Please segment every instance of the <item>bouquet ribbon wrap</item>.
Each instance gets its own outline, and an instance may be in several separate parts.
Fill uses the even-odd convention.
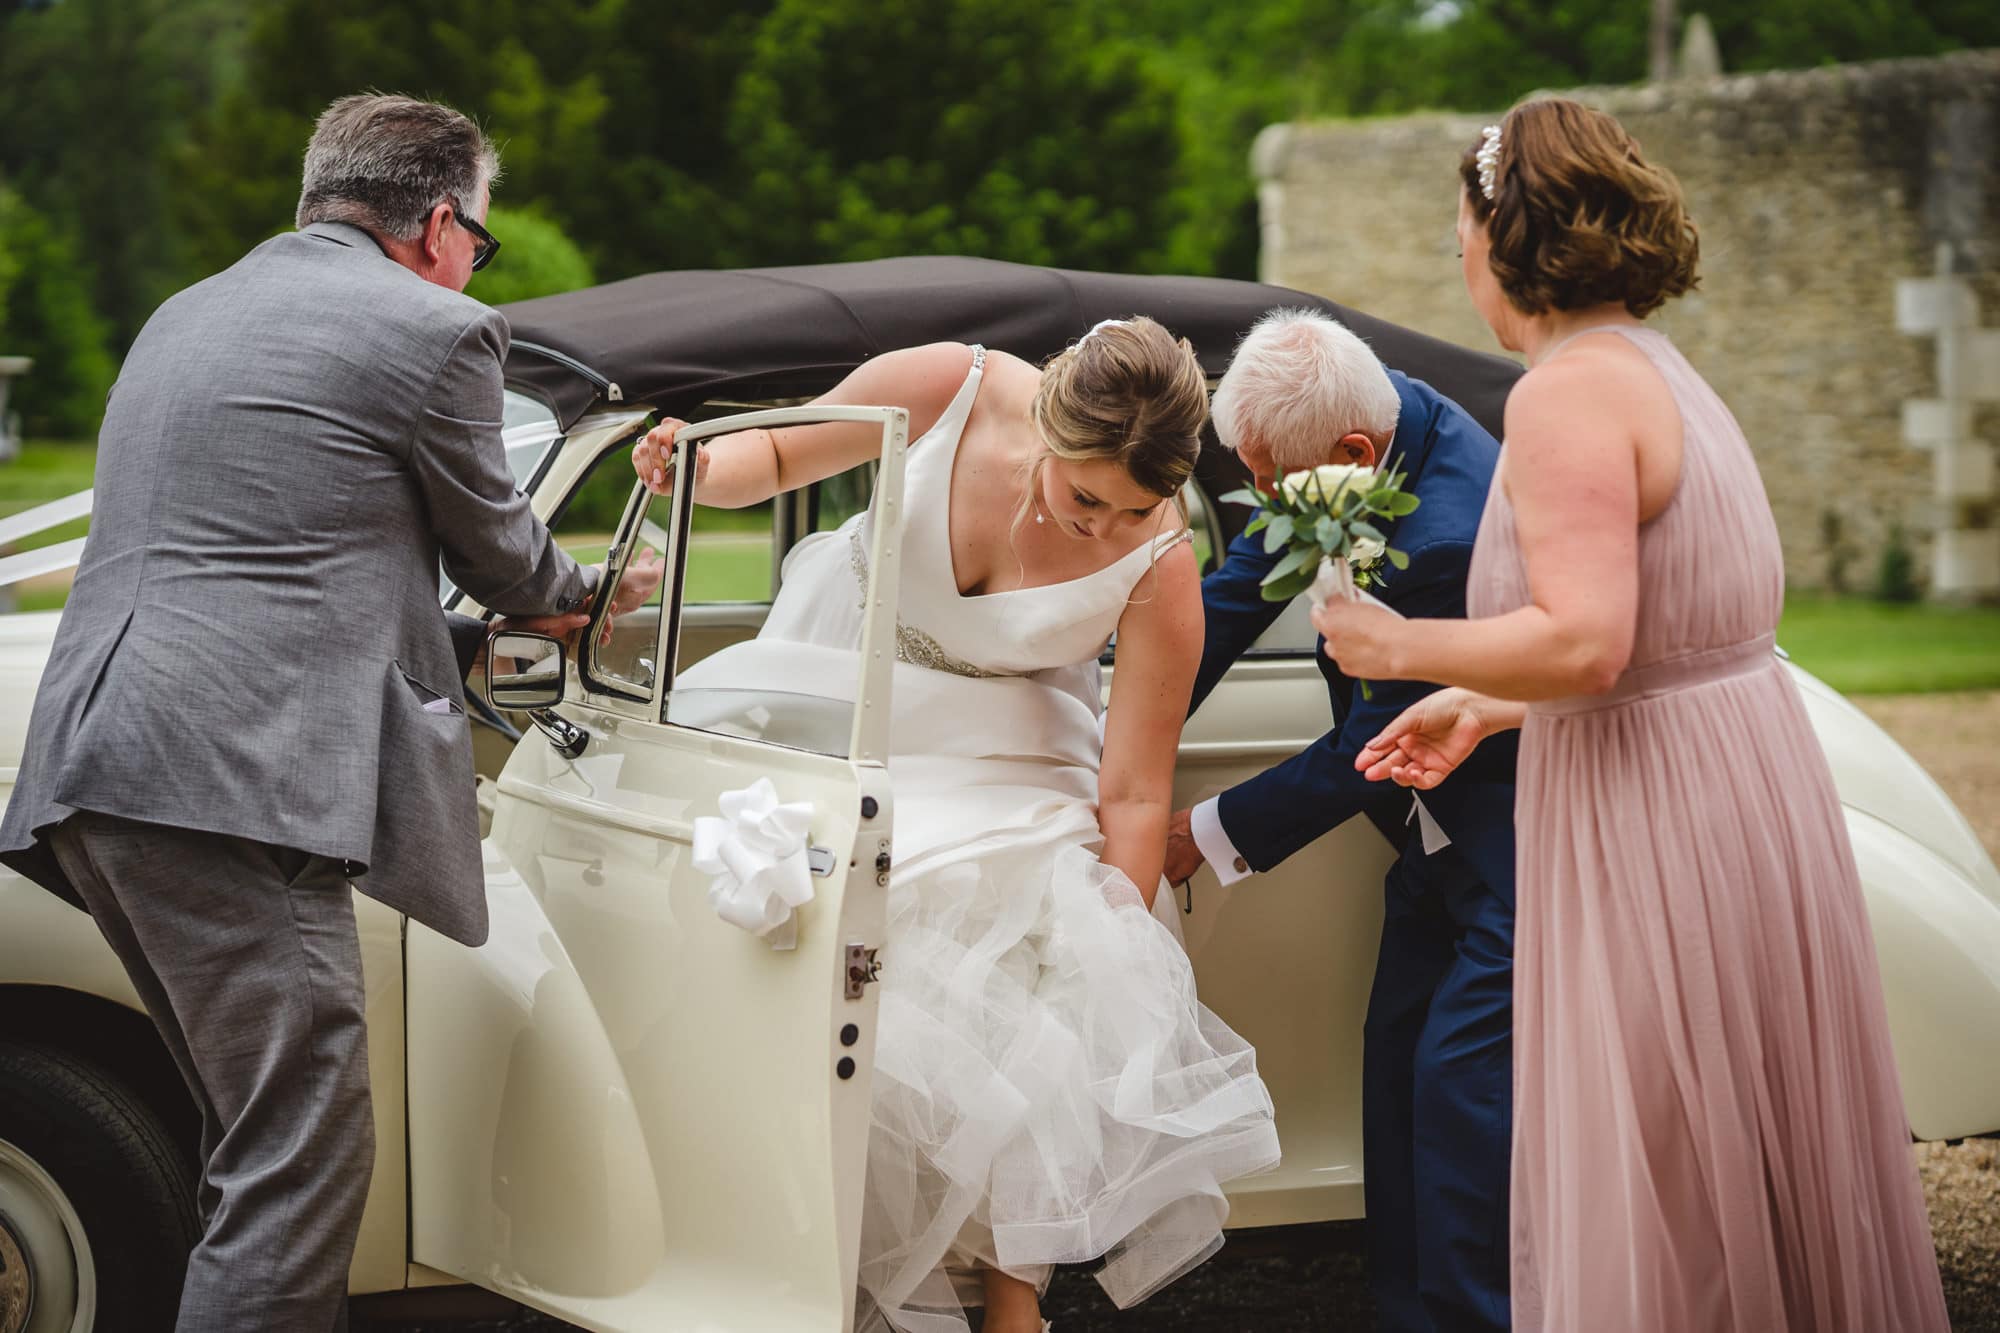
[[[1312,606],[1317,610],[1331,600],[1367,601],[1391,610],[1380,599],[1355,585],[1350,564],[1347,560],[1337,557],[1326,557],[1321,560],[1316,576],[1308,591]],[[1412,820],[1417,823],[1426,855],[1434,854],[1452,842],[1425,807],[1419,795],[1412,791],[1412,810],[1405,824]]]

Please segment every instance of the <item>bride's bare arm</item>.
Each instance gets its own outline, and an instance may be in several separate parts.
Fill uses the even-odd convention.
[[[1102,860],[1127,874],[1151,907],[1164,866],[1167,825],[1172,812],[1172,786],[1179,741],[1203,647],[1204,626],[1198,566],[1191,545],[1181,541],[1161,556],[1139,585],[1118,624],[1112,708],[1109,713],[1099,785],[1099,819],[1105,842]]]
[[[706,458],[699,466],[696,494],[702,504],[728,508],[745,507],[837,474],[879,456],[880,432],[868,423],[836,422],[774,430],[757,429],[716,437],[700,447]],[[910,412],[909,435],[913,441],[937,422],[968,375],[972,350],[961,343],[938,343],[884,353],[856,368],[832,390],[812,401],[821,405],[902,406]],[[636,474],[658,495],[671,489],[670,470],[674,433],[687,423],[669,417],[640,439],[632,454]]]

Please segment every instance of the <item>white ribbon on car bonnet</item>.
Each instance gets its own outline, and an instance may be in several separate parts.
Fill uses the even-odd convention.
[[[793,912],[814,897],[806,843],[813,810],[808,802],[781,803],[769,778],[761,778],[747,788],[725,792],[719,798],[721,817],[699,816],[693,823],[693,867],[710,876],[709,903],[723,920],[768,941],[776,949],[795,948],[797,923]]]

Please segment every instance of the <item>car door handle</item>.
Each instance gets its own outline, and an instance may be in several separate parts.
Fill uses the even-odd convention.
[[[529,711],[528,716],[535,726],[545,734],[553,748],[565,759],[574,759],[580,756],[589,742],[590,734],[585,728],[548,709],[538,709]]]

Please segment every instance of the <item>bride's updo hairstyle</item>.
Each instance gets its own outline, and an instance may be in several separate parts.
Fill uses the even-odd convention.
[[[1207,413],[1206,380],[1191,344],[1144,315],[1103,323],[1050,360],[1044,369],[1030,414],[1050,455],[1072,462],[1107,460],[1119,463],[1138,486],[1163,498],[1175,497],[1192,473],[1199,450],[1199,434]]]
[[[1637,143],[1614,117],[1569,99],[1547,98],[1518,105],[1500,122],[1498,154],[1481,161],[1489,133],[1469,147],[1460,161],[1460,176],[1474,218],[1484,225],[1491,244],[1489,266],[1505,295],[1526,315],[1581,309],[1614,302],[1641,318],[1697,286],[1698,234],[1679,185],[1671,173],[1644,160]]]

